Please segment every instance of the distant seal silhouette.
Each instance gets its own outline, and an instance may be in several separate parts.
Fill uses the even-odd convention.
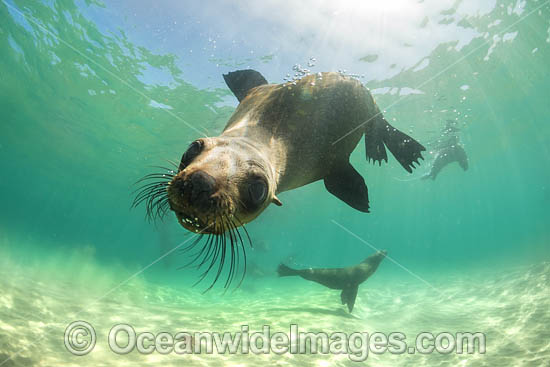
[[[368,257],[364,261],[357,265],[344,268],[331,268],[307,269],[299,270],[293,269],[281,263],[278,268],[278,274],[280,277],[291,276],[299,276],[307,280],[313,281],[332,289],[342,290],[341,295],[341,300],[342,304],[347,304],[349,312],[352,312],[357,294],[359,285],[368,279],[377,269],[380,263],[387,255],[387,251],[380,251]]]
[[[198,256],[207,258],[210,263],[220,257],[222,264],[227,252],[217,249],[229,239],[232,259],[239,254],[238,242],[245,253],[239,228],[257,217],[271,203],[282,205],[277,195],[322,179],[327,190],[350,206],[362,212],[369,212],[368,190],[364,180],[349,162],[350,155],[364,134],[367,160],[387,161],[386,146],[406,171],[411,172],[425,148],[411,137],[392,127],[384,118],[369,91],[356,79],[333,72],[305,76],[294,83],[269,84],[261,74],[253,70],[241,70],[224,75],[225,82],[240,102],[220,136],[201,138],[193,142],[184,153],[176,171],[149,175],[152,181],[138,193],[134,205],[145,201],[149,217],[162,216],[170,209],[174,212],[180,224],[190,231],[221,236],[221,239],[210,238]]]
[[[456,122],[451,120],[447,120],[447,124],[445,128],[442,132],[444,139],[435,149],[437,151],[429,172],[421,178],[423,179],[430,179],[435,180],[437,176],[444,167],[456,161],[464,171],[467,171],[469,166],[468,162],[468,158],[463,146],[461,145],[458,133],[460,130],[455,126]]]

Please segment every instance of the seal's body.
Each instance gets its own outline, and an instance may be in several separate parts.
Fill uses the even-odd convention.
[[[435,148],[436,153],[429,172],[421,178],[435,180],[440,171],[446,166],[456,161],[464,171],[467,171],[469,166],[468,161],[468,157],[464,148],[460,142],[459,134],[460,129],[456,126],[457,122],[453,120],[447,120],[447,123],[441,134],[442,138],[439,143]]]
[[[457,144],[442,149],[436,153],[435,157],[429,172],[421,178],[425,179],[432,178],[430,179],[435,180],[440,171],[446,166],[456,161],[464,171],[468,171],[468,159],[466,153],[464,149],[461,144]]]
[[[342,290],[341,297],[342,304],[347,304],[349,312],[352,312],[358,290],[358,286],[370,277],[377,269],[380,263],[386,256],[386,251],[380,251],[368,257],[364,261],[357,265],[344,268],[326,268],[295,270],[281,263],[278,268],[278,273],[280,277],[291,276],[299,276],[307,280],[313,281],[332,289]]]
[[[276,194],[323,179],[328,191],[357,210],[369,212],[368,189],[362,177],[349,163],[349,157],[364,134],[367,159],[375,161],[387,160],[386,147],[390,150],[404,168],[411,173],[425,147],[388,124],[367,89],[357,80],[338,73],[325,73],[307,76],[294,83],[269,85],[260,74],[252,70],[243,70],[224,75],[225,81],[241,102],[219,137],[200,139],[194,142],[182,158],[178,172],[167,189],[171,209],[175,212],[183,226],[194,231],[203,230],[217,234],[226,227],[215,222],[229,222],[237,227],[254,219],[272,202],[282,205]]]
[[[371,116],[379,112],[368,92],[357,80],[334,73],[323,73],[321,78],[314,74],[303,78],[295,84],[262,85],[253,89],[240,104],[225,128],[221,136],[245,137],[255,142],[269,159],[275,170],[277,193],[293,189],[327,177],[328,173],[347,165],[349,156],[364,133],[364,129],[357,128]]]

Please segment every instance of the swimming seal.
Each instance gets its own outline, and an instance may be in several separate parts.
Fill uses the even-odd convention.
[[[349,312],[352,312],[357,294],[359,285],[368,279],[377,269],[380,263],[387,255],[387,251],[380,251],[368,257],[357,265],[344,268],[326,268],[295,270],[281,263],[278,268],[278,274],[280,277],[293,276],[299,276],[307,280],[313,281],[332,289],[342,290],[341,295],[341,301],[343,305],[347,304]]]
[[[293,83],[269,84],[261,74],[253,70],[241,70],[224,75],[225,82],[240,102],[220,136],[197,139],[188,147],[176,169],[167,173],[148,175],[152,181],[143,187],[133,205],[145,202],[149,216],[163,216],[168,209],[172,210],[183,227],[196,233],[221,236],[221,240],[211,237],[197,256],[211,263],[219,257],[223,263],[226,240],[230,242],[231,265],[241,249],[245,253],[239,229],[245,224],[253,220],[271,203],[282,205],[277,195],[322,179],[327,190],[350,206],[362,212],[369,212],[368,190],[364,180],[349,162],[350,155],[364,134],[367,160],[380,163],[387,160],[386,146],[404,169],[411,173],[425,148],[412,138],[391,126],[384,118],[369,91],[356,79],[333,72],[309,75]]]
[[[430,178],[435,180],[440,171],[446,166],[456,161],[464,171],[467,171],[469,166],[466,152],[460,142],[460,138],[458,134],[461,130],[456,127],[456,121],[451,120],[447,120],[447,124],[441,134],[442,138],[438,145],[434,149],[436,152],[435,157],[431,165],[430,171],[421,178],[426,179]]]
[[[328,191],[355,209],[365,212],[369,211],[368,192],[363,177],[349,164],[349,156],[364,134],[367,158],[376,161],[387,160],[385,145],[409,173],[425,148],[409,136],[392,127],[383,117],[367,89],[358,80],[336,73],[322,73],[320,77],[310,74],[294,84],[269,85],[260,74],[252,70],[244,70],[227,74],[223,77],[240,102],[220,136],[196,140],[183,155],[177,174],[173,178],[167,190],[170,206],[184,227],[193,231],[200,231],[211,225],[205,232],[218,233],[224,229],[218,222],[220,217],[233,222],[237,226],[253,221],[270,203],[281,204],[277,194],[323,179]]]

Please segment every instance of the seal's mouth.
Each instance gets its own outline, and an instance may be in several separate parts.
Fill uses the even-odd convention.
[[[197,217],[193,217],[182,212],[175,212],[176,216],[180,225],[189,230],[195,232],[200,232],[205,231],[208,227],[208,223],[204,222]],[[208,232],[212,234],[212,231]]]
[[[221,223],[221,219],[217,221],[215,220],[216,216],[209,216],[203,217],[198,215],[188,214],[183,211],[180,211],[176,209],[172,209],[175,213],[177,219],[180,225],[186,229],[190,231],[195,233],[210,234],[221,235],[227,230]],[[228,216],[225,214],[221,214],[217,217],[222,218]]]
[[[246,273],[246,253],[243,239],[246,238],[252,248],[250,237],[243,223],[234,215],[230,204],[221,196],[216,194],[210,178],[204,174],[196,175],[191,175],[189,179],[185,178],[174,170],[160,166],[166,172],[149,174],[138,181],[141,187],[134,191],[136,196],[131,207],[137,207],[144,202],[146,209],[146,216],[149,221],[162,220],[169,210],[174,211],[178,221],[182,226],[197,235],[177,246],[180,247],[189,242],[190,244],[180,250],[184,253],[189,253],[190,261],[181,268],[193,265],[198,269],[206,268],[194,285],[198,284],[210,274],[214,274],[212,283],[204,292],[210,290],[224,273],[227,276],[224,287],[226,291],[241,268],[242,257],[242,276],[237,287],[241,284]]]

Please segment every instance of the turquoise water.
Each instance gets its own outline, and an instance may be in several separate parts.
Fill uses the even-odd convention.
[[[369,355],[366,365],[541,366],[550,364],[549,325],[550,217],[549,170],[550,3],[546,1],[399,1],[382,4],[315,2],[168,2],[122,1],[1,1],[0,6],[0,107],[2,119],[0,127],[0,261],[2,265],[0,304],[0,366],[181,364],[200,365],[294,365],[301,366],[356,365],[346,356],[315,354],[225,355],[117,354],[109,350],[105,337],[113,324],[125,322],[142,331],[237,331],[245,323],[253,330],[266,324],[283,331],[293,322],[310,331],[401,331],[411,340],[420,332],[486,332],[486,354]],[[207,282],[191,287],[201,273],[193,269],[178,270],[188,259],[175,249],[190,238],[172,215],[158,223],[147,223],[143,206],[130,210],[135,182],[168,159],[178,161],[190,142],[201,136],[218,136],[238,103],[223,82],[222,74],[247,67],[260,71],[270,83],[283,83],[301,69],[354,73],[371,91],[387,120],[428,147],[424,163],[409,176],[392,157],[381,167],[366,163],[362,141],[350,159],[368,183],[371,214],[357,212],[327,193],[321,181],[280,195],[283,207],[272,206],[246,227],[256,248],[248,250],[248,273],[242,286],[224,294],[223,283],[203,295]],[[362,285],[351,317],[340,303],[339,293],[301,279],[277,279],[275,269],[281,261],[298,268],[350,266],[377,250],[386,249],[389,255],[372,278]],[[465,172],[455,163],[444,168],[435,181],[419,179],[428,172],[447,120],[455,121],[470,164]],[[92,323],[98,332],[97,346],[87,357],[72,356],[63,345],[63,331],[70,322],[81,319]]]

